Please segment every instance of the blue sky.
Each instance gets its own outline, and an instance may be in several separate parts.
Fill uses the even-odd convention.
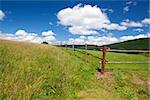
[[[54,1],[55,0],[49,1],[51,0],[45,1],[47,0],[41,1],[18,1],[20,0],[14,1],[4,1],[2,0],[1,3],[0,9],[3,13],[4,14],[3,18],[1,15],[3,14],[0,14],[0,29],[1,33],[0,38],[4,39],[8,39],[8,36],[13,35],[15,36],[9,37],[9,39],[13,39],[17,37],[16,32],[18,31],[24,33],[25,35],[30,34],[36,34],[37,37],[45,37],[50,36],[55,38],[55,42],[58,41],[62,41],[66,42],[73,41],[76,43],[85,43],[84,39],[86,38],[90,39],[94,39],[95,37],[102,38],[102,40],[98,39],[97,41],[93,41],[94,44],[103,40],[111,38],[128,38],[126,39],[110,41],[110,43],[123,41],[125,40],[137,38],[144,37],[146,37],[149,32],[149,26],[150,22],[149,15],[149,1],[147,0],[142,0],[144,1],[138,0],[117,0],[119,1],[114,0],[110,1],[99,0],[89,1],[91,0],[86,1],[82,0],[74,0],[70,1],[65,0],[58,1],[60,0]],[[84,15],[86,20],[87,13],[92,14],[90,15],[91,17],[95,9],[99,9],[102,13],[98,13],[97,16],[93,16],[96,18],[102,18],[100,17],[104,15],[110,22],[108,27],[101,27],[100,25],[96,26],[95,27],[90,24],[89,23],[94,23],[92,22],[88,22],[87,26],[85,22],[83,26],[80,26],[80,23],[82,23],[82,15]],[[76,10],[85,9],[87,5],[90,5],[89,9],[91,9],[89,12],[85,10],[82,11],[86,11],[85,12],[78,15],[75,15]],[[68,8],[72,9],[72,13],[67,13],[67,8]],[[111,26],[109,25],[113,23],[118,25],[116,29],[115,27]],[[42,35],[42,32],[49,32],[47,31],[51,32],[46,35]],[[82,32],[80,32],[76,29],[79,27],[82,28]],[[74,17],[79,19],[75,22],[72,21]],[[73,6],[74,7],[77,6],[78,4],[78,8],[73,10]],[[57,13],[61,12],[62,10],[62,12],[59,17]],[[91,19],[88,16],[87,21]],[[51,42],[52,42],[51,39],[46,40]],[[89,43],[92,44],[92,41],[89,40]],[[100,44],[104,44],[108,41],[104,41],[106,42]],[[117,29],[120,25],[120,29]],[[94,6],[96,7],[94,10]],[[18,39],[16,40],[20,40],[20,38]],[[65,20],[66,22],[63,21]],[[18,30],[23,30],[21,31]]]

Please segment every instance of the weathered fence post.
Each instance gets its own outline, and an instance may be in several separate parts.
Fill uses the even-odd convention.
[[[105,65],[107,61],[106,60],[106,53],[108,48],[105,46],[103,46],[102,49],[102,54],[101,67],[101,73],[103,74],[105,70]]]
[[[87,63],[87,43],[85,43],[85,60]]]

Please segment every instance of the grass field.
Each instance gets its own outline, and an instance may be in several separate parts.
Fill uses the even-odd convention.
[[[50,100],[48,99],[57,100],[117,100],[148,100],[150,95],[149,90],[149,85],[148,81],[150,77],[149,76],[149,64],[120,64],[122,65],[111,64],[107,65],[107,71],[103,76],[99,78],[97,74],[97,69],[100,65],[99,64],[100,60],[97,58],[90,56],[91,55],[86,56],[82,53],[77,51],[73,51],[72,49],[68,48],[60,48],[46,45],[34,44],[19,42],[12,41],[0,40],[0,76],[1,74],[0,81],[0,99],[23,100],[33,99],[40,100]],[[148,61],[150,58],[143,55],[131,54],[111,53],[107,53],[107,61]],[[101,51],[88,50],[88,52],[96,56],[101,57]]]

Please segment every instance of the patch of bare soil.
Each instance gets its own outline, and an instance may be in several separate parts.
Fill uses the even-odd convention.
[[[102,75],[102,73],[98,71],[96,74],[96,77],[98,80],[103,79],[109,79],[107,78],[111,79],[113,77],[113,73],[108,71],[105,71]]]
[[[98,71],[96,74],[96,79],[104,82],[104,84],[103,85],[107,87],[107,86],[112,87],[113,87],[114,83],[115,85],[115,81],[114,77],[113,72],[106,70],[108,71],[105,71],[102,75],[102,73]]]

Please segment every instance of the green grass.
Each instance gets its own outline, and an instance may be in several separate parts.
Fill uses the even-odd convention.
[[[82,71],[87,69],[84,69],[85,66],[83,62],[78,60],[74,57],[71,56],[62,50],[56,47],[43,45],[39,45],[33,44],[23,43],[7,41],[2,41],[1,39],[0,44],[0,76],[1,74],[0,81],[0,96],[3,100],[4,98],[11,99],[33,99],[37,98],[41,99],[45,99],[49,98],[53,99],[57,99],[64,98],[62,99],[70,98],[74,98],[74,93],[78,90],[82,89],[84,86],[84,81],[86,81],[83,76]]]
[[[20,99],[24,99],[29,100],[27,99],[50,100],[48,99],[57,100],[89,100],[100,100],[98,99],[107,100],[121,100],[119,99],[126,100],[136,100],[140,99],[143,100],[147,100],[149,97],[148,84],[149,72],[148,68],[148,64],[142,65],[131,65],[127,64],[117,65],[107,65],[108,70],[102,79],[97,79],[97,68],[101,65],[99,64],[100,60],[99,59],[91,56],[90,55],[86,56],[82,53],[73,50],[68,48],[60,48],[52,46],[26,43],[20,42],[0,40],[0,76],[1,74],[0,81],[0,99],[9,99],[13,100]],[[107,56],[108,61],[149,61],[148,57],[141,55],[130,54],[112,53],[108,53]],[[102,52],[96,51],[88,50],[88,52],[96,56],[100,57]]]
[[[113,97],[115,99],[113,100],[120,99],[131,100],[131,99],[135,100],[140,99],[144,100],[148,99],[149,94],[148,87],[149,69],[149,65],[147,64],[107,64],[106,66],[108,71],[113,74],[111,78],[110,76],[105,78],[101,80],[96,80],[94,79],[88,83],[89,85],[86,91],[93,91],[89,93],[88,93],[84,91],[84,94],[88,95],[88,97],[99,98],[112,100]],[[110,61],[118,61],[130,62],[142,61],[149,61],[149,57],[139,54],[133,54],[115,53],[109,53],[108,51],[107,56],[107,60]],[[90,56],[85,56],[85,54],[77,51],[83,51],[81,52],[85,51],[81,49],[76,49],[76,51],[74,51],[68,48],[68,49],[65,50],[67,51],[78,57],[79,59],[83,60],[87,60],[88,63],[92,68],[93,73],[99,65],[100,60],[89,55]],[[102,55],[103,54],[99,51],[89,50],[87,52],[98,57],[101,57]],[[107,76],[107,72],[106,71],[106,76]],[[106,96],[107,94],[107,97],[104,96]]]
[[[108,45],[111,49],[115,49],[128,50],[149,50],[149,44],[150,38],[140,38],[142,39],[131,40],[119,43],[115,43],[115,44]]]

